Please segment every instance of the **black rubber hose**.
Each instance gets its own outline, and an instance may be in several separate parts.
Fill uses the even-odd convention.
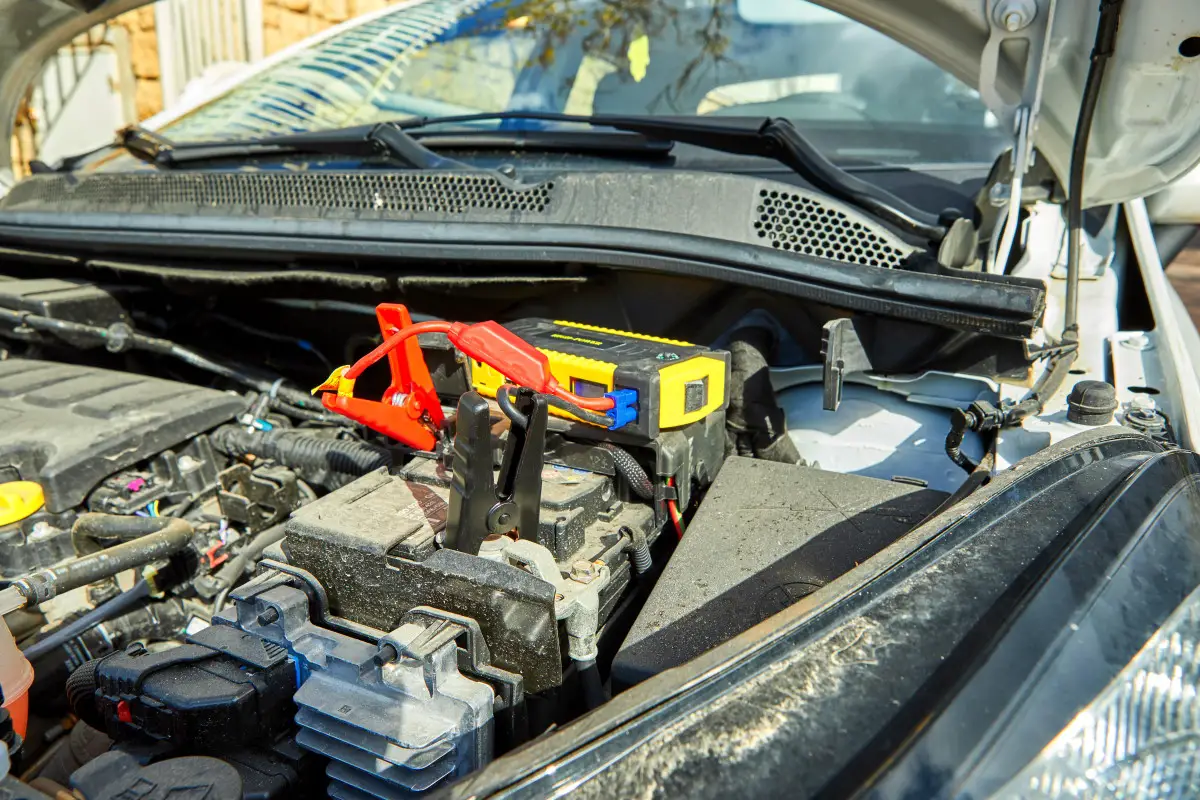
[[[61,695],[63,685],[83,653],[95,658],[122,648],[130,642],[139,640],[164,641],[176,638],[187,624],[189,616],[180,599],[173,598],[164,601],[150,602],[97,624],[32,662],[35,670],[35,680],[30,701],[51,707]],[[54,635],[56,631],[50,631],[41,638]]]
[[[729,403],[726,415],[727,455],[734,454],[789,464],[799,464],[802,460],[797,448],[788,433],[785,413],[779,405],[777,396],[770,380],[769,354],[773,346],[774,334],[766,328],[751,326],[741,328],[734,332],[728,345],[731,361]]]
[[[112,577],[120,573],[173,555],[181,551],[191,543],[194,531],[190,523],[181,519],[170,517],[113,516],[100,514],[84,514],[76,522],[71,536],[76,540],[75,527],[93,531],[101,529],[114,534],[122,526],[137,538],[97,552],[82,556],[57,566],[45,569],[17,579],[13,583],[30,604],[36,604],[62,593]]]
[[[1044,409],[1046,401],[1056,393],[1064,382],[1077,356],[1077,349],[1070,349],[1052,357],[1045,370],[1025,397],[1014,405],[1000,412],[993,409],[993,414],[984,414],[977,403],[966,410],[956,409],[952,415],[951,428],[945,443],[945,451],[953,462],[969,473],[974,472],[979,466],[961,452],[961,446],[968,430],[992,430],[1019,426],[1027,418],[1041,413]]]
[[[352,426],[356,424],[354,421],[337,414],[298,407],[282,400],[278,396],[269,400],[269,408],[299,420],[339,426]]]
[[[1025,418],[1041,413],[1047,400],[1059,390],[1067,378],[1070,368],[1078,356],[1078,351],[1075,347],[1051,357],[1045,370],[1026,396],[1006,413],[1005,427],[1019,425]]]
[[[286,402],[301,408],[322,411],[321,401],[300,390],[280,385],[277,381],[252,374],[245,370],[215,361],[169,340],[149,336],[136,331],[124,323],[117,323],[108,327],[51,318],[22,311],[0,309],[0,321],[21,328],[59,333],[69,333],[92,338],[114,353],[134,349],[173,357],[199,369],[210,372],[262,392],[268,392]]]
[[[966,434],[973,426],[973,418],[968,412],[962,409],[955,409],[952,415],[951,428],[945,443],[945,450],[950,459],[957,465],[970,474],[977,466],[971,459],[960,451]]]
[[[32,662],[38,660],[94,627],[108,620],[123,614],[148,597],[150,593],[149,584],[144,580],[139,580],[132,588],[99,605],[72,622],[67,624],[23,650],[25,657]]]
[[[44,756],[22,775],[22,779],[29,783],[42,777],[64,786],[69,785],[71,775],[79,768],[111,749],[113,742],[104,732],[82,720],[72,727],[70,733],[56,749],[47,752],[48,757]],[[86,690],[86,686],[77,684],[75,690],[76,694]],[[59,682],[59,691],[61,695],[65,680]],[[59,797],[73,796],[65,793]],[[94,692],[94,682],[90,688]],[[94,671],[90,678],[94,680]]]
[[[655,500],[654,485],[645,471],[633,456],[623,449],[613,443],[602,443],[600,446],[612,455],[616,471],[627,481],[635,495],[644,500],[651,501]]]
[[[82,555],[96,552],[115,543],[129,542],[164,528],[164,523],[161,518],[91,513],[80,516],[72,527],[71,536],[77,554]]]
[[[595,709],[606,703],[609,699],[606,692],[595,660],[576,662],[580,683],[582,698],[586,709],[590,711]]]
[[[1077,339],[1081,255],[1083,230],[1083,197],[1086,160],[1092,125],[1102,86],[1107,63],[1114,51],[1123,0],[1101,0],[1099,19],[1075,129],[1069,171],[1067,207],[1068,223],[1067,281],[1064,314],[1064,338]]]
[[[364,442],[320,436],[292,430],[281,430],[249,432],[236,426],[229,425],[218,428],[209,438],[215,448],[228,455],[239,458],[250,455],[275,461],[302,472],[306,470],[321,470],[346,475],[362,475],[392,464],[392,456],[389,450]]]

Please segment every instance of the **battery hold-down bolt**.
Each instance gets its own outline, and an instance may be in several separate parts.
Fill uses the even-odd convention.
[[[571,580],[584,584],[589,584],[598,577],[599,571],[596,565],[592,562],[581,560],[573,563],[571,569],[570,576]]]

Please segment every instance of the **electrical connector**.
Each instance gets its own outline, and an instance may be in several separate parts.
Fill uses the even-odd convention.
[[[638,391],[634,389],[622,388],[604,394],[605,398],[613,401],[613,407],[605,412],[612,422],[609,426],[609,430],[616,430],[637,420]]]

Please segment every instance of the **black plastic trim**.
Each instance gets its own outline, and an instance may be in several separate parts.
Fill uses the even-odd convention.
[[[115,248],[139,248],[157,256],[182,256],[186,250],[309,255],[403,258],[407,261],[589,262],[601,266],[651,270],[714,279],[799,297],[855,311],[876,313],[958,329],[1019,338],[1031,335],[1044,309],[1045,293],[1040,283],[984,281],[834,262],[729,242],[679,234],[589,226],[320,219],[251,218],[210,215],[102,214],[56,214],[37,212],[0,212],[0,239],[26,247],[79,248],[94,252],[110,252]]]

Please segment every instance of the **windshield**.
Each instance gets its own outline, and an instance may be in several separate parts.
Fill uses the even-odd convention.
[[[592,114],[766,116],[790,118],[832,160],[883,163],[942,162],[990,163],[1007,144],[977,93],[922,57],[861,24],[801,0],[425,0],[370,15],[331,35],[311,40],[222,95],[161,128],[177,141],[222,139],[315,130],[410,117],[521,110]],[[553,127],[545,123],[512,120],[483,126],[521,129]]]

